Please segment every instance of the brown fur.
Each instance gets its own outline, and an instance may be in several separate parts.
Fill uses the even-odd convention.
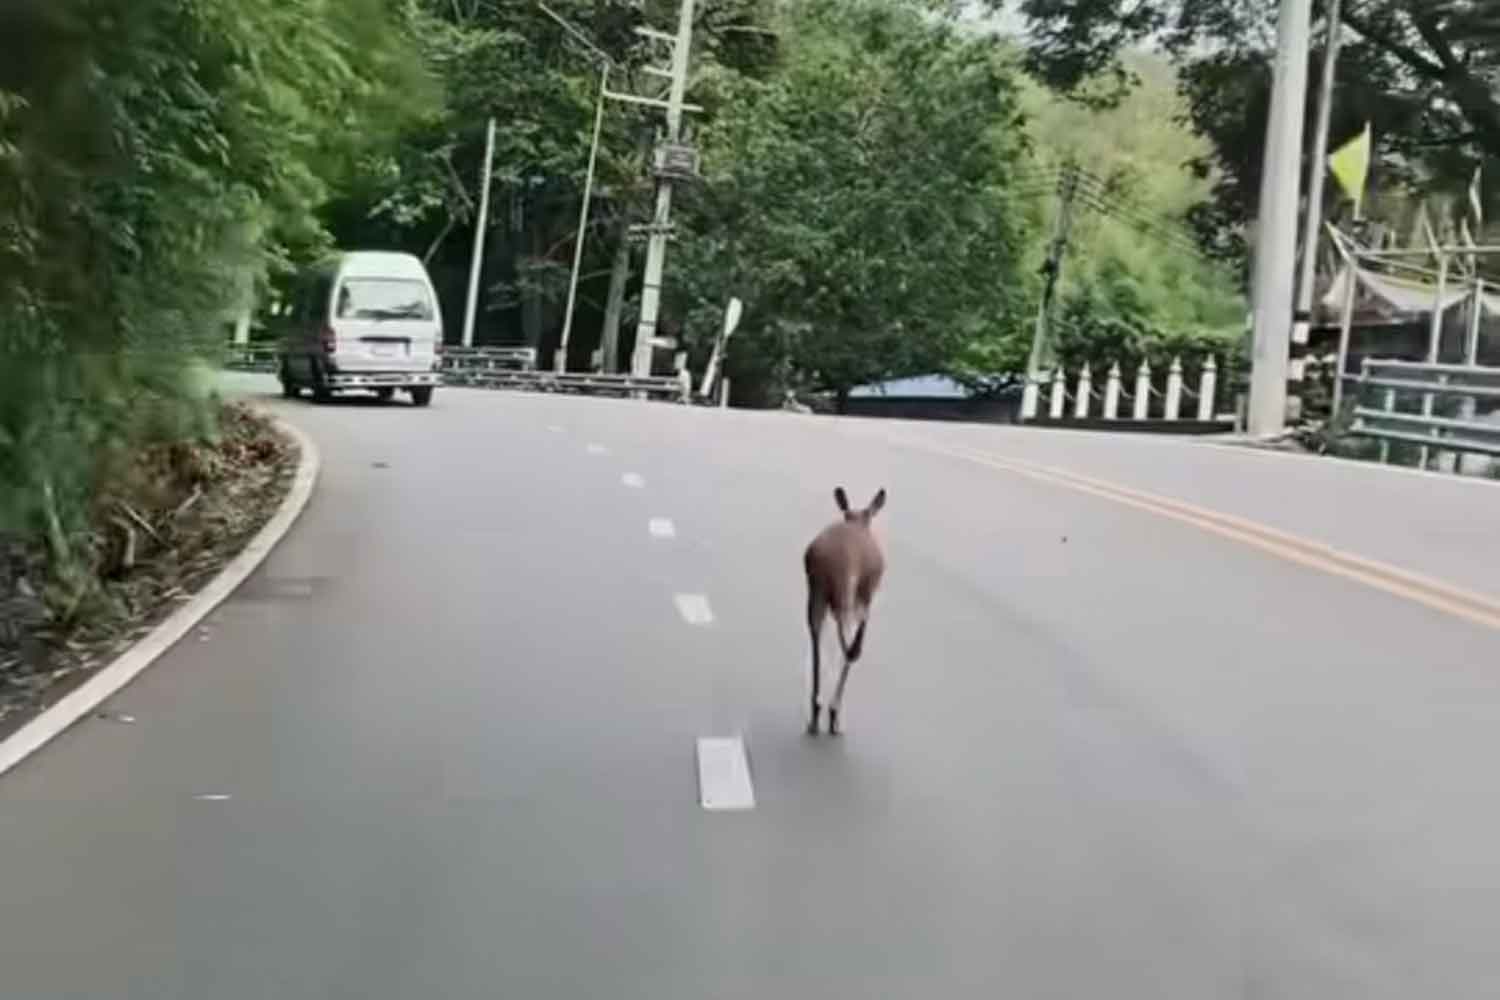
[[[820,639],[824,620],[832,614],[844,661],[833,699],[829,706],[829,734],[837,735],[842,698],[850,667],[861,655],[870,608],[884,574],[885,562],[881,547],[870,524],[886,503],[885,489],[879,491],[868,508],[851,511],[843,488],[835,489],[835,499],[843,516],[818,534],[803,554],[808,588],[807,619],[811,643],[812,661],[811,715],[807,733],[816,735],[819,729]]]

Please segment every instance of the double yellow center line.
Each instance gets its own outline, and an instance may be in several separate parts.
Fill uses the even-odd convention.
[[[1483,626],[1500,629],[1500,600],[1391,565],[1345,552],[1320,542],[1290,534],[1253,521],[1171,498],[1026,460],[994,455],[969,448],[940,445],[917,438],[892,437],[891,442],[1022,476],[1184,523],[1299,565],[1356,582]]]

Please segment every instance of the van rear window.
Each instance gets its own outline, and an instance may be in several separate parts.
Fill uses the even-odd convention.
[[[335,313],[338,319],[406,319],[429,320],[433,319],[433,308],[426,286],[419,281],[396,279],[360,279],[348,279],[340,286]]]

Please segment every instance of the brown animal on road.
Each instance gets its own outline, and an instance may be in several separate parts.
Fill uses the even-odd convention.
[[[807,619],[811,642],[812,664],[811,717],[806,731],[811,735],[818,734],[820,710],[820,639],[824,620],[830,613],[833,617],[844,662],[828,712],[830,735],[838,735],[841,704],[850,668],[861,655],[871,605],[886,567],[881,547],[870,524],[886,503],[886,491],[882,488],[865,510],[852,510],[842,486],[833,492],[842,517],[819,533],[805,551],[804,564],[808,586]]]

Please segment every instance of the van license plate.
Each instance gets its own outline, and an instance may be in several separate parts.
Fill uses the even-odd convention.
[[[397,345],[391,344],[377,344],[373,346],[373,354],[377,357],[388,357],[395,356],[398,352]]]

